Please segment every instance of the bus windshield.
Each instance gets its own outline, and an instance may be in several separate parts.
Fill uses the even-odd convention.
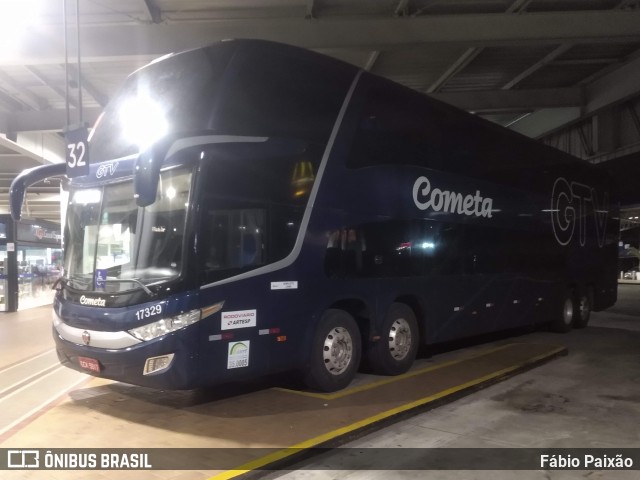
[[[184,168],[175,168],[161,173],[155,202],[147,207],[136,207],[132,180],[96,188],[82,188],[71,189],[65,231],[65,268],[69,287],[80,290],[116,292],[135,289],[149,284],[167,281],[178,277],[182,270],[185,223],[191,188],[192,170]]]

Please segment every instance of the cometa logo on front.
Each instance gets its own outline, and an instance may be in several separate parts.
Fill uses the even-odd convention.
[[[103,298],[97,298],[87,297],[83,295],[80,298],[80,304],[85,305],[104,307],[105,307],[106,303],[105,299]]]
[[[484,198],[479,190],[476,190],[475,195],[458,193],[438,188],[431,188],[431,184],[428,178],[424,176],[419,176],[415,182],[413,188],[413,200],[418,209],[423,210],[431,209],[436,212],[445,212],[464,215],[491,218],[493,199],[488,197]]]

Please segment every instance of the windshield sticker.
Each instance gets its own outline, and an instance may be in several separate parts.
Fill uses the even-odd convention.
[[[250,340],[245,341],[231,342],[228,345],[228,352],[227,369],[240,368],[249,366],[249,362]]]
[[[101,290],[105,289],[106,285],[107,275],[107,269],[96,269],[95,272],[95,289],[97,290]]]
[[[226,330],[249,327],[255,327],[257,323],[257,315],[256,310],[247,310],[243,311],[222,312],[221,319],[221,330]]]
[[[280,282],[271,282],[271,290],[280,290],[297,289],[298,287],[298,282],[296,281],[284,281]]]

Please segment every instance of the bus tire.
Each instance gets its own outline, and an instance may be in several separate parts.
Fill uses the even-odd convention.
[[[560,333],[565,333],[570,331],[573,325],[577,309],[577,304],[574,292],[569,288],[565,293],[562,301],[556,311],[554,317],[551,322],[550,327],[552,331]]]
[[[579,293],[576,303],[577,305],[577,310],[574,316],[573,327],[576,328],[584,328],[588,326],[593,305],[593,290],[590,286]]]
[[[371,345],[367,352],[368,364],[374,373],[384,375],[399,375],[409,370],[415,359],[419,342],[419,333],[416,318],[412,309],[403,303],[393,303],[384,319],[381,331],[381,339]]]
[[[311,356],[308,369],[304,379],[306,385],[311,389],[326,392],[336,391],[345,388],[353,379],[359,367],[361,355],[361,336],[357,325],[354,319],[348,312],[337,309],[329,309],[323,315],[318,325],[311,347]]]

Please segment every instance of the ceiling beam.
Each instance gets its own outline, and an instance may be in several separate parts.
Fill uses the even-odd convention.
[[[639,94],[640,92],[640,85],[638,81],[640,77],[640,57],[638,57],[616,70],[598,79],[586,86],[585,90],[586,94],[586,102],[584,114],[587,115],[612,104],[619,103]]]
[[[580,107],[564,107],[566,108],[540,109],[528,115],[523,117],[509,126],[509,128],[520,133],[533,138],[539,137],[554,129],[573,121],[580,117]]]
[[[476,111],[500,111],[575,106],[579,106],[583,104],[582,88],[574,88],[545,89],[535,90],[509,90],[457,92],[445,93],[434,93],[430,96],[467,110]],[[65,126],[65,109],[51,109],[46,111],[34,112],[25,111],[12,113],[3,118],[0,114],[0,125],[3,121],[9,125],[12,131],[59,131]],[[94,123],[102,110],[98,108],[86,108],[85,113],[85,118],[90,124]]]
[[[2,153],[4,154],[0,154],[0,162],[6,164],[19,162],[24,158],[23,155],[21,155],[17,153]],[[0,181],[6,176],[1,173],[0,174]],[[13,174],[9,174],[12,180],[16,176]]]
[[[158,25],[118,25],[98,26],[86,25],[81,32],[84,62],[116,59],[136,55],[160,55],[196,47],[228,38],[244,38],[249,31],[252,37],[288,43],[308,48],[364,48],[380,50],[430,43],[444,43],[473,46],[562,44],[562,43],[640,41],[640,11],[592,11],[533,13],[515,15],[511,13],[489,14],[434,15],[411,18],[374,18],[322,19],[311,23],[302,18],[287,18],[267,21],[258,19],[181,22]],[[40,64],[63,63],[64,50],[60,41],[63,37],[61,27],[49,25],[38,29],[23,46],[13,60],[3,60],[1,64]]]
[[[45,86],[49,88],[55,92],[58,96],[65,100],[67,96],[65,90],[57,86],[41,72],[37,69],[39,68],[30,65],[26,65],[25,68],[36,78]],[[77,108],[77,101],[70,94],[68,98],[70,105]]]
[[[32,93],[32,92],[16,81],[10,76],[0,71],[0,80],[5,86],[9,86],[13,92],[14,96],[18,96],[16,99],[30,108],[36,110],[40,110],[47,107],[47,102],[43,99]]]
[[[573,44],[565,44],[559,46],[546,55],[541,59],[519,74],[510,81],[503,85],[502,89],[506,90],[510,89],[534,73],[542,68],[573,47]]]
[[[369,56],[365,65],[364,68],[365,71],[372,71],[373,68],[375,64],[379,57],[380,53],[379,51],[372,51],[369,55]]]
[[[311,19],[315,19],[316,17],[316,7],[315,0],[308,0],[306,1],[305,14],[305,19],[309,20]]]
[[[505,90],[431,93],[429,96],[469,111],[478,112],[496,112],[519,111],[543,108],[580,107],[584,105],[584,95],[581,87],[569,87],[567,88],[524,90]]]
[[[103,107],[107,105],[108,99],[105,95],[96,88],[92,83],[87,80],[85,76],[82,76],[80,80],[83,90],[90,94],[97,103]],[[68,67],[70,77],[76,79],[78,78],[78,70],[76,66],[72,64],[69,64]],[[65,65],[60,65],[61,69],[65,69]]]
[[[529,4],[533,0],[514,0],[512,4],[507,8],[506,12],[509,13],[520,13],[524,12]]]
[[[431,93],[435,92],[453,76],[462,70],[478,56],[483,50],[482,48],[471,47],[464,52],[437,80],[428,87],[427,93]]]
[[[399,1],[395,8],[394,9],[394,16],[399,17],[408,16],[409,14],[409,4],[410,0],[399,0]]]
[[[162,12],[160,8],[156,4],[155,0],[139,0],[143,7],[143,21],[150,23],[157,24],[162,23]]]
[[[433,84],[427,89],[427,93],[431,93],[436,92],[454,76],[465,68],[479,55],[484,51],[484,47],[471,47],[466,50]],[[516,0],[506,9],[505,13],[514,14],[518,14],[524,11],[530,2],[532,0]]]
[[[66,113],[65,109],[51,109],[37,112],[29,111],[13,112],[10,114],[4,114],[0,111],[0,126],[5,125],[6,131],[15,132],[40,131],[59,132],[66,126]],[[83,108],[83,120],[91,125],[95,123],[102,109],[95,107]],[[71,119],[77,118],[77,109],[71,109]]]
[[[57,163],[64,162],[65,154],[65,146],[63,141],[58,136],[45,133],[32,132],[17,134],[17,141],[11,140],[0,134],[0,147],[6,148],[15,153],[25,156],[42,164]]]
[[[464,109],[477,112],[490,111],[519,111],[523,109],[554,108],[573,106],[582,106],[584,102],[583,90],[579,86],[566,88],[531,90],[508,90],[456,92],[444,93],[433,93],[429,96]],[[0,113],[0,125],[4,123],[9,126],[10,131],[61,131],[66,122],[64,109],[51,109],[45,111],[35,112],[25,111],[12,113],[3,117]],[[93,124],[101,112],[101,108],[87,108],[84,113],[86,121]]]

